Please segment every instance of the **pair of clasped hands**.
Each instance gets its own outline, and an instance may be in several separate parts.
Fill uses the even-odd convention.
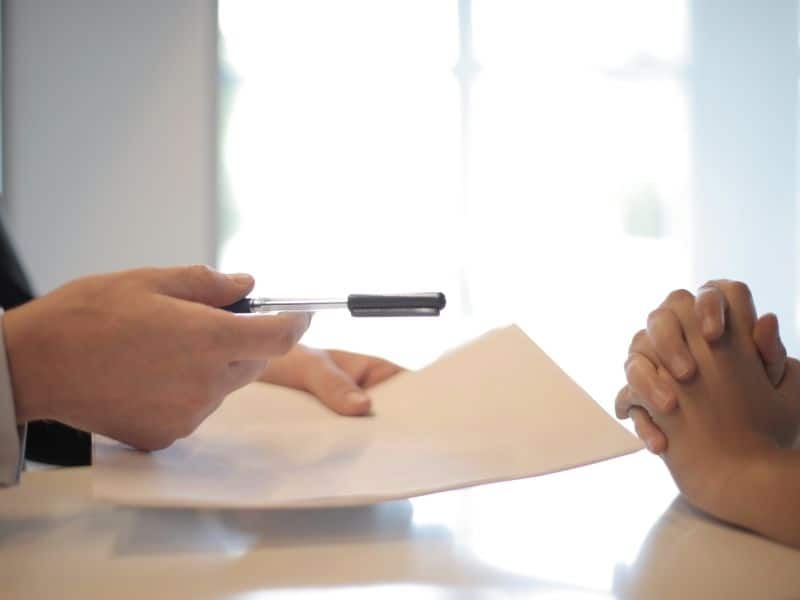
[[[672,292],[661,306],[649,314],[646,327],[633,337],[625,367],[627,382],[617,397],[616,410],[618,418],[632,417],[637,433],[651,452],[661,455],[684,496],[696,507],[712,515],[788,544],[800,547],[800,452],[793,449],[800,427],[800,362],[788,356],[779,335],[778,320],[772,313],[758,318],[750,290],[744,283],[722,280],[707,283],[694,295],[684,290]]]

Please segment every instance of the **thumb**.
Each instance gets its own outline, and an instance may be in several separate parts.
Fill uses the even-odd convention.
[[[776,387],[782,381],[786,368],[786,350],[780,338],[778,320],[774,314],[768,313],[758,319],[753,330],[753,339],[760,355],[770,382]]]
[[[306,390],[317,397],[320,402],[338,414],[349,416],[355,416],[367,414],[371,407],[371,400],[352,378],[331,361],[327,360],[320,365],[308,379],[305,386]]]
[[[242,298],[253,289],[254,283],[253,276],[246,274],[237,274],[227,275],[205,265],[157,269],[155,275],[156,288],[163,294],[177,298],[216,307],[226,306]]]

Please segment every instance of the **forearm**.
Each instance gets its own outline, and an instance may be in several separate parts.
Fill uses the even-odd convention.
[[[800,548],[800,451],[793,449],[777,449],[754,461],[740,471],[740,475],[731,486],[729,507],[718,515],[724,519],[740,525],[781,543]]]

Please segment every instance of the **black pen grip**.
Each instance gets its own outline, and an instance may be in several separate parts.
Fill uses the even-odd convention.
[[[252,312],[251,302],[250,298],[245,297],[238,301],[229,305],[220,308],[233,313],[248,314]]]
[[[348,308],[353,316],[438,316],[447,303],[444,293],[437,292],[435,293],[427,293],[400,295],[377,295],[353,294],[348,297]]]

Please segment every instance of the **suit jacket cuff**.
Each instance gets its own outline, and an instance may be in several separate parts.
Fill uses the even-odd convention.
[[[17,425],[16,421],[15,406],[9,368],[5,346],[3,324],[3,312],[0,308],[0,486],[15,485],[19,480],[20,474],[24,464],[26,428],[24,425]]]

